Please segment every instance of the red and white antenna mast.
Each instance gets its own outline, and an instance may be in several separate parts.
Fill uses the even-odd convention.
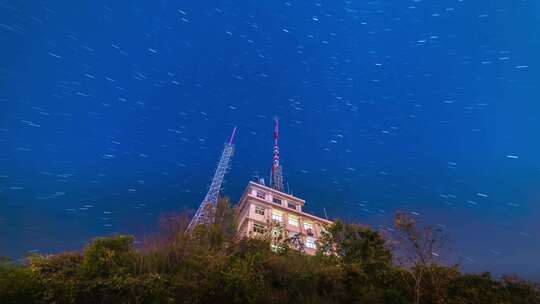
[[[270,187],[282,192],[284,191],[283,175],[282,168],[279,161],[279,147],[278,143],[279,135],[279,122],[277,118],[275,118],[274,139],[273,160],[272,171],[271,169]]]

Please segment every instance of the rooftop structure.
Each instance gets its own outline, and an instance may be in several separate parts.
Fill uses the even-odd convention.
[[[277,118],[275,118],[274,138],[273,161],[270,179],[270,187],[279,191],[284,191],[283,173],[282,168],[280,164],[278,138],[279,140],[279,122]]]

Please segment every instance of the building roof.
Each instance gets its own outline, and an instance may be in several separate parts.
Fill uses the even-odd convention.
[[[250,186],[261,189],[261,190],[274,193],[282,197],[292,201],[300,203],[302,207],[306,201],[296,197],[289,194],[278,191],[274,189],[257,183],[252,181],[250,181],[243,194],[240,200],[240,205],[247,201],[246,197],[249,193],[248,194],[248,189],[250,189]],[[288,212],[296,214],[313,220],[330,224],[332,223],[332,221],[318,217],[314,215],[301,211],[289,209],[285,207],[280,205],[274,204],[266,200],[259,198],[253,195],[252,198],[258,201],[272,206],[276,208],[282,209]],[[239,206],[242,208],[242,205]]]
[[[272,192],[277,194],[280,196],[299,203],[303,206],[305,204],[305,200],[301,199],[290,194],[288,194],[267,186],[251,181],[250,181],[248,185],[249,186],[250,185],[255,186],[255,187],[268,192]]]

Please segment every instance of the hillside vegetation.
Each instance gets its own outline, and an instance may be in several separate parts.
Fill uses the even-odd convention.
[[[471,274],[461,272],[457,265],[446,265],[442,262],[444,239],[437,230],[427,227],[419,228],[412,219],[402,214],[396,215],[394,234],[383,237],[380,233],[359,225],[337,222],[330,227],[318,246],[320,254],[310,257],[289,248],[288,241],[280,238],[277,252],[270,250],[270,234],[254,239],[234,239],[233,211],[224,199],[217,210],[215,225],[197,227],[191,235],[183,233],[188,219],[182,215],[164,218],[160,233],[145,240],[136,249],[132,236],[115,236],[95,239],[80,252],[70,252],[47,256],[30,256],[23,265],[0,260],[0,303],[279,303],[421,303],[452,304],[478,303],[493,304],[513,303],[528,304],[540,303],[540,293],[537,285],[512,277],[494,279],[489,273]]]

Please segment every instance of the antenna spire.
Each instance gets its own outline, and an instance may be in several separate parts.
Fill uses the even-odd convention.
[[[279,147],[278,143],[279,135],[279,122],[277,118],[274,119],[275,123],[274,134],[273,133],[274,139],[273,160],[273,164],[272,166],[270,184],[271,188],[275,189],[282,192],[284,191],[283,180],[283,175],[282,168],[279,161]]]
[[[230,145],[232,145],[235,135],[237,128],[237,127],[236,125],[233,129],[233,130],[228,143]]]

